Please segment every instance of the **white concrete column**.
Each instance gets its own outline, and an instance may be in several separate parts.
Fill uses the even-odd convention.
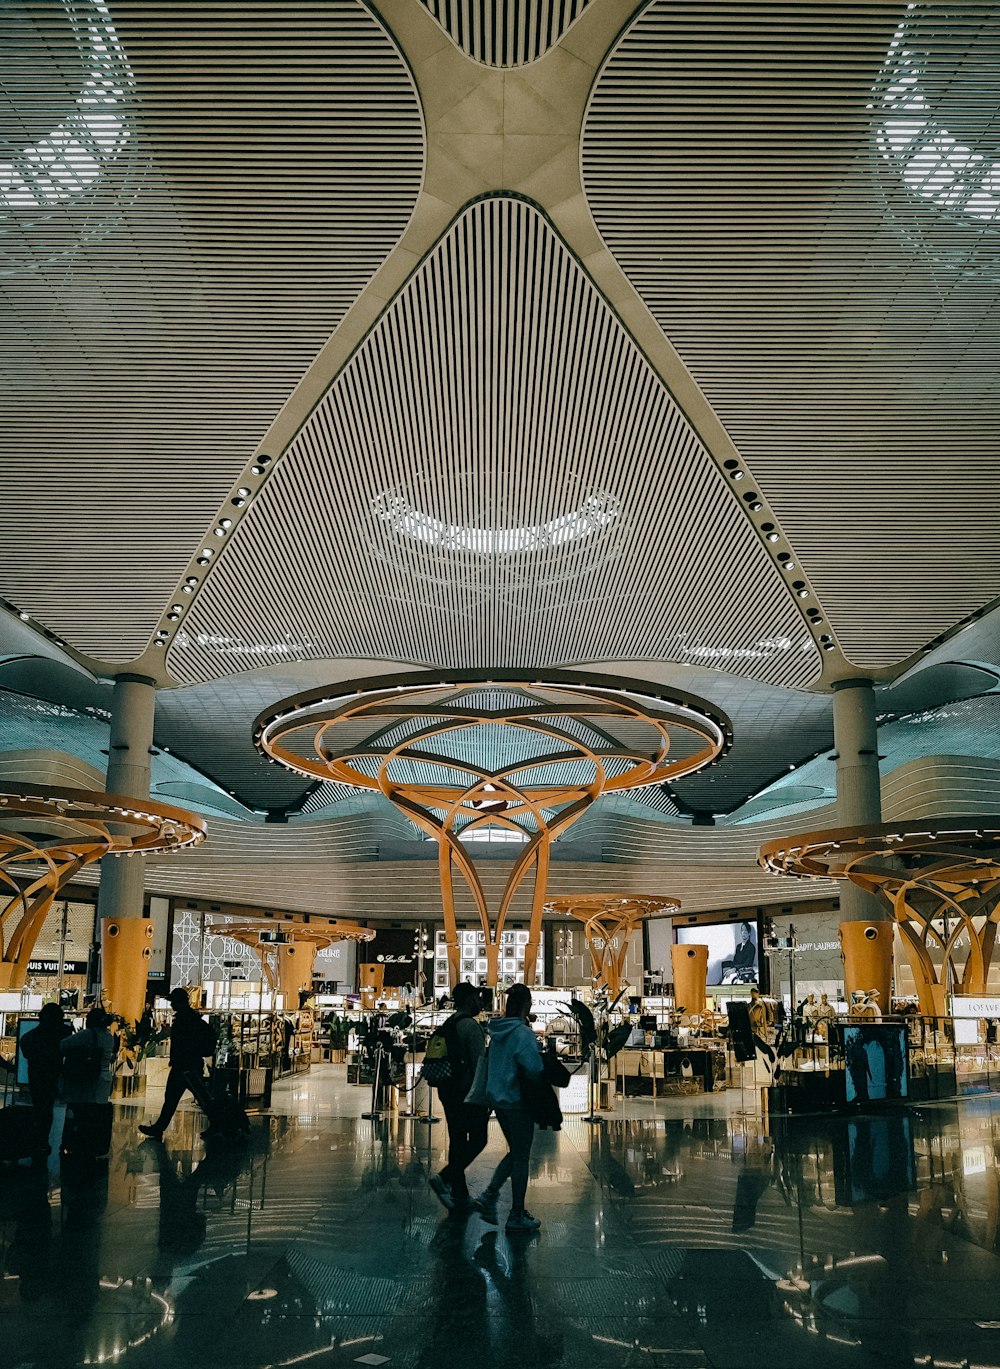
[[[847,827],[881,823],[881,801],[874,688],[870,680],[861,678],[839,682],[833,686],[833,710],[834,742],[837,756],[836,773],[838,824]],[[876,920],[888,916],[876,899],[846,880],[840,886],[841,921]]]
[[[113,696],[110,747],[106,784],[107,792],[137,799],[148,798],[150,793],[151,757],[155,703],[155,685],[152,680],[142,676],[124,675],[116,679]],[[141,917],[143,913],[144,861],[141,856],[106,857],[102,860],[97,912],[100,918],[118,918]]]

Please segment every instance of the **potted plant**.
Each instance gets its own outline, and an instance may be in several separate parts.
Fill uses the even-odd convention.
[[[154,1051],[158,1037],[151,1032],[151,1025],[144,1016],[138,1023],[133,1023],[118,1014],[113,1014],[109,1029],[118,1037],[118,1050],[114,1065],[114,1092],[123,1098],[145,1092],[145,1081],[144,1059]]]

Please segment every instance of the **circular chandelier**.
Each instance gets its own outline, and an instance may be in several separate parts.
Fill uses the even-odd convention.
[[[732,742],[729,718],[703,699],[653,684],[557,671],[542,672],[492,672],[487,676],[426,672],[379,680],[362,680],[294,695],[260,714],[254,726],[255,743],[268,758],[308,777],[366,789],[383,795],[439,846],[443,909],[451,974],[457,977],[459,961],[453,877],[456,868],[472,893],[484,929],[489,980],[495,983],[502,929],[521,884],[531,870],[535,877],[524,971],[528,983],[534,979],[551,845],[598,797],[668,783],[718,761]],[[505,827],[523,841],[506,884],[495,921],[490,915],[484,890],[463,840],[485,826]]]

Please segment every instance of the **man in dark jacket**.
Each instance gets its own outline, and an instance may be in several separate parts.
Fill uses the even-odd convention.
[[[160,1142],[184,1093],[190,1086],[188,1077],[191,1073],[202,1078],[204,1057],[213,1054],[212,1032],[209,1025],[191,1006],[187,991],[179,988],[170,993],[170,1001],[174,1016],[170,1031],[169,1069],[160,1113],[154,1123],[139,1125],[139,1132]]]
[[[42,1005],[37,1026],[21,1037],[20,1051],[27,1062],[29,1091],[32,1099],[37,1154],[44,1155],[49,1153],[49,1138],[62,1067],[62,1043],[71,1033],[72,1029],[66,1022],[62,1008],[56,1003],[50,1002]]]
[[[485,1148],[487,1141],[488,1108],[466,1102],[465,1098],[472,1084],[477,1062],[485,1051],[484,1031],[476,1018],[482,1007],[478,989],[469,982],[457,984],[452,994],[455,1011],[443,1026],[448,1042],[448,1057],[457,1060],[458,1067],[452,1079],[440,1085],[438,1090],[447,1123],[449,1139],[448,1163],[440,1174],[431,1177],[430,1186],[448,1211],[469,1206],[470,1202],[465,1173],[468,1166]]]

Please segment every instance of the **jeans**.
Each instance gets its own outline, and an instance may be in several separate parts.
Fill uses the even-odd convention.
[[[508,1146],[508,1151],[496,1169],[488,1185],[488,1191],[494,1195],[498,1194],[506,1180],[510,1177],[512,1188],[512,1212],[523,1211],[528,1179],[529,1161],[534,1131],[534,1120],[523,1108],[496,1107],[496,1115]]]
[[[485,1107],[467,1104],[461,1096],[450,1098],[440,1089],[439,1094],[447,1122],[449,1141],[448,1161],[440,1176],[450,1187],[454,1196],[460,1200],[468,1199],[468,1192],[465,1171],[469,1164],[480,1154],[487,1144],[488,1111]]]

